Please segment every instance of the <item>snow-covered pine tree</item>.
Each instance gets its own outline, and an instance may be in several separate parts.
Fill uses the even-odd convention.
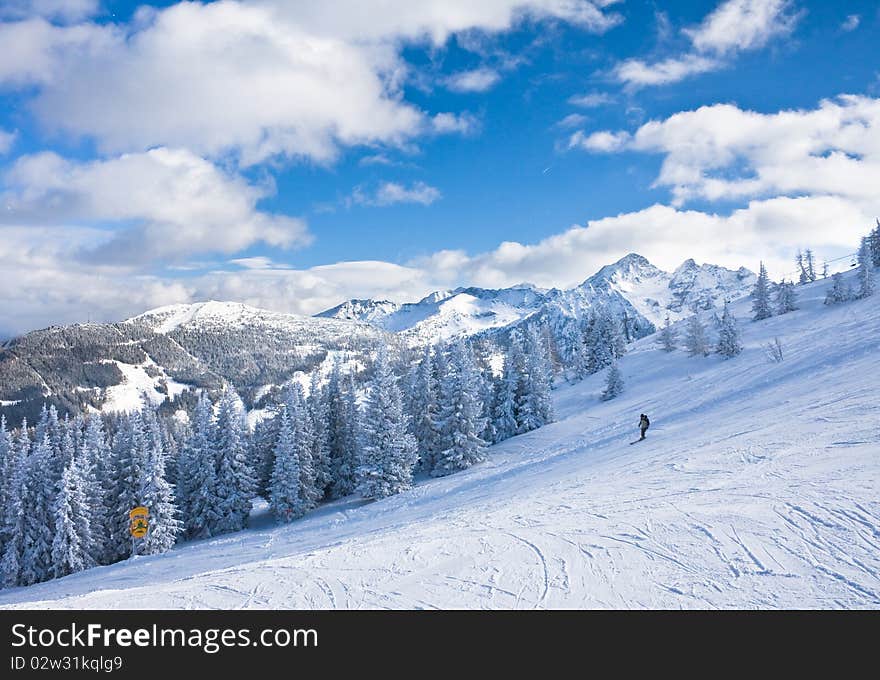
[[[781,315],[798,310],[797,301],[797,293],[794,284],[783,279],[776,291],[776,313]]]
[[[758,277],[752,292],[752,301],[753,321],[759,321],[772,317],[772,311],[770,297],[770,283],[766,268],[763,262],[761,262]]]
[[[809,283],[809,277],[807,271],[803,254],[799,249],[796,256],[796,264],[799,277],[799,284]]]
[[[270,479],[268,499],[270,507],[277,520],[281,522],[290,522],[306,513],[306,504],[302,496],[300,482],[301,474],[298,456],[298,448],[293,421],[285,405],[279,415],[278,436],[274,451],[274,464]]]
[[[623,393],[624,389],[624,381],[618,364],[615,360],[608,369],[605,387],[601,395],[602,401],[608,401],[613,399]]]
[[[874,267],[868,238],[863,238],[858,253],[858,262],[859,266],[857,275],[859,285],[858,298],[865,298],[873,295],[875,288],[874,275],[873,271]]]
[[[804,268],[807,280],[807,282],[815,282],[817,278],[814,255],[811,249],[806,249],[804,253]]]
[[[26,463],[26,467],[22,509],[24,517],[23,529],[24,535],[19,584],[28,585],[50,579],[53,575],[52,544],[54,529],[54,519],[51,511],[55,493],[55,484],[46,473],[51,467],[52,448],[48,432],[41,441],[35,443]]]
[[[55,529],[52,542],[52,550],[53,576],[57,578],[92,567],[95,563],[92,556],[92,531],[90,521],[90,511],[87,504],[86,493],[87,484],[82,472],[81,460],[70,460],[63,470],[59,489],[52,507]]]
[[[172,548],[183,528],[182,523],[179,519],[173,488],[165,478],[165,453],[160,427],[154,413],[149,407],[144,407],[141,420],[144,428],[143,442],[146,448],[144,452],[145,467],[139,496],[141,504],[149,510],[149,529],[141,547],[141,554],[158,554],[166,552]]]
[[[353,493],[355,489],[355,472],[359,455],[359,412],[357,407],[354,383],[351,374],[344,378],[341,373],[340,363],[336,361],[331,372],[327,387],[328,420],[328,444],[331,463],[331,478],[330,497],[335,499],[344,497]]]
[[[381,348],[376,359],[373,378],[370,385],[363,427],[364,436],[360,462],[357,471],[357,490],[364,498],[379,499],[410,489],[412,482],[412,476],[417,457],[415,438],[409,433],[408,418],[403,409],[403,398],[395,376],[392,371],[390,358],[385,348]]]
[[[215,496],[216,500],[215,508],[218,515],[215,533],[223,533],[241,530],[246,526],[250,512],[255,486],[254,473],[250,466],[247,448],[245,424],[239,398],[232,388],[227,388],[219,402],[215,432],[216,478]]]
[[[877,225],[872,231],[869,237],[869,244],[873,266],[876,268],[880,268],[880,219],[877,219]]]
[[[619,323],[609,309],[601,308],[593,314],[585,336],[585,349],[587,354],[585,362],[586,374],[592,374],[604,369],[625,354],[626,347]]]
[[[659,336],[658,343],[663,350],[667,352],[671,352],[677,350],[677,340],[676,333],[672,326],[669,314],[667,314],[665,320],[664,325],[660,332]]]
[[[89,518],[91,533],[91,558],[97,564],[107,563],[106,546],[106,537],[109,530],[108,521],[109,487],[107,476],[109,467],[110,452],[100,414],[91,415],[85,425],[81,449],[78,458],[85,485],[84,490],[86,504],[89,510]]]
[[[853,299],[853,292],[849,283],[845,281],[843,275],[839,272],[832,275],[832,285],[828,292],[824,301],[825,305],[833,305],[843,303]]]
[[[726,359],[732,358],[738,355],[742,352],[742,346],[740,340],[740,332],[737,320],[730,310],[728,305],[725,303],[719,331],[719,338],[715,353],[717,353]]]
[[[690,356],[707,356],[709,352],[709,345],[704,324],[700,318],[699,314],[695,314],[688,319],[685,335],[685,346]]]
[[[414,368],[409,382],[408,399],[408,411],[411,416],[411,431],[417,442],[419,460],[416,468],[429,473],[433,468],[439,444],[438,403],[438,387],[431,347],[427,346],[421,359]]]
[[[0,416],[0,557],[2,557],[6,540],[5,531],[7,512],[7,499],[10,492],[11,478],[16,465],[16,451],[11,433],[7,429],[5,416]]]
[[[107,547],[110,563],[129,557],[132,553],[132,544],[129,512],[140,505],[139,491],[142,487],[146,465],[144,458],[145,445],[143,439],[143,426],[140,411],[124,414],[119,418],[118,427],[113,440],[111,480],[113,505],[109,508],[110,514],[108,521],[109,530]]]
[[[3,509],[4,523],[2,529],[4,537],[2,559],[0,559],[0,578],[4,587],[11,587],[21,584],[22,563],[24,556],[25,532],[27,518],[25,512],[27,467],[31,448],[31,444],[28,434],[27,420],[24,418],[18,437],[13,443],[12,457],[7,461],[4,483],[4,505]]]
[[[288,411],[294,430],[300,474],[300,493],[305,504],[306,511],[313,509],[317,504],[321,497],[317,484],[315,467],[312,455],[312,451],[314,447],[314,433],[312,429],[303,389],[299,382],[293,382],[286,391],[285,405]]]
[[[439,401],[440,449],[436,455],[431,472],[432,476],[444,476],[470,467],[485,460],[486,443],[478,436],[486,426],[482,416],[483,405],[480,399],[480,375],[471,348],[462,340],[451,346],[447,372],[439,380]]]
[[[318,501],[322,500],[328,495],[332,480],[332,465],[330,456],[329,437],[329,410],[326,395],[326,390],[321,386],[318,372],[316,371],[311,374],[309,392],[307,401],[308,411],[312,433],[312,444],[311,457],[314,468],[316,492]]]
[[[191,419],[190,437],[183,448],[179,460],[179,495],[185,531],[190,538],[205,538],[217,534],[220,517],[217,505],[216,487],[217,483],[216,472],[217,457],[214,446],[216,438],[212,407],[210,400],[203,391],[200,395]]]
[[[256,494],[268,499],[269,482],[274,464],[274,449],[277,441],[280,423],[280,407],[272,405],[268,416],[256,422],[251,440],[250,453],[251,464],[254,468],[257,486]]]
[[[516,435],[517,428],[515,399],[518,382],[518,376],[512,368],[512,360],[509,352],[504,358],[503,371],[501,376],[494,380],[494,394],[492,416],[495,433],[494,444]]]
[[[547,334],[543,328],[537,324],[533,324],[527,329],[525,346],[529,380],[529,388],[534,406],[534,411],[538,428],[553,421],[555,416],[551,393],[553,384],[554,372],[551,357],[551,349],[547,343]],[[622,346],[612,345],[615,350],[624,351]]]

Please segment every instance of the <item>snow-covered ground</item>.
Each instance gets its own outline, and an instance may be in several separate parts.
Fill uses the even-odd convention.
[[[726,363],[716,357],[690,359],[681,350],[669,356],[653,348],[654,337],[637,342],[621,363],[627,392],[613,402],[599,403],[603,375],[556,391],[559,422],[492,448],[490,462],[445,479],[423,481],[412,491],[381,502],[346,501],[332,504],[289,526],[276,528],[258,511],[252,530],[182,546],[165,556],[142,558],[35,586],[0,592],[2,606],[93,608],[511,608],[649,607],[874,608],[880,606],[880,353],[880,296],[830,309],[823,306],[825,282],[800,289],[802,310],[760,323],[743,322],[745,352]],[[784,343],[785,361],[772,364],[762,346],[776,336]],[[647,441],[631,446],[641,411],[653,418]],[[747,317],[748,301],[736,305],[739,318]]]

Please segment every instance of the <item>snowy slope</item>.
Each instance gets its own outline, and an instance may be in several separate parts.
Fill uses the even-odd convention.
[[[332,504],[290,526],[275,529],[261,514],[250,531],[181,546],[165,556],[146,557],[27,588],[0,592],[2,606],[97,608],[308,608],[799,607],[880,607],[880,392],[875,385],[880,353],[880,308],[877,297],[832,308],[823,307],[825,281],[800,289],[802,310],[760,323],[743,322],[745,352],[737,359],[689,358],[681,351],[668,355],[654,349],[652,336],[636,343],[621,363],[628,391],[614,402],[598,402],[603,375],[556,390],[559,422],[494,447],[488,463],[448,478],[425,481],[408,493],[373,504],[354,500]],[[776,336],[783,342],[787,359],[778,365],[767,360],[762,346]],[[640,412],[649,412],[653,422],[647,441],[631,446]],[[748,300],[734,306],[740,318],[747,316]]]

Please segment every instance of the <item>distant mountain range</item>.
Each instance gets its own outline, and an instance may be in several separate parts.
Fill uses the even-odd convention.
[[[191,389],[217,389],[226,383],[234,385],[250,410],[261,407],[283,383],[322,367],[324,371],[337,356],[358,366],[367,363],[378,345],[396,338],[407,346],[422,346],[462,336],[502,336],[512,328],[541,319],[554,325],[562,318],[581,318],[599,304],[626,322],[633,339],[653,332],[668,313],[673,321],[748,294],[756,276],[746,269],[733,270],[688,260],[672,273],[662,271],[638,254],[631,254],[602,269],[572,290],[541,289],[527,283],[503,289],[464,288],[435,292],[417,302],[401,304],[385,300],[351,300],[313,317],[273,312],[235,303],[214,301],[161,307],[116,324],[78,324],[35,331],[6,342],[0,348],[0,411],[12,425],[37,416],[44,402],[54,403],[63,414],[86,410],[120,411],[135,408],[142,398],[175,409],[192,396]]]
[[[598,303],[626,314],[639,326],[651,330],[663,321],[667,313],[675,320],[691,314],[696,309],[708,309],[748,293],[755,281],[755,274],[744,268],[734,271],[715,265],[699,265],[689,259],[672,273],[661,271],[641,255],[631,254],[605,267],[578,286],[567,290],[537,288],[529,283],[502,289],[466,288],[435,292],[416,303],[400,304],[385,300],[350,300],[316,316],[320,317],[363,322],[396,334],[415,344],[422,344],[464,335],[470,336],[514,325],[533,316],[543,314],[565,314],[578,317]]]

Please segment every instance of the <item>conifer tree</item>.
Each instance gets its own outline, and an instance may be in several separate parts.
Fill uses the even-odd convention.
[[[307,403],[312,433],[312,445],[311,456],[314,468],[316,494],[318,500],[322,500],[329,492],[332,480],[332,467],[329,442],[329,410],[326,397],[326,391],[321,387],[317,370],[312,373]]]
[[[695,314],[688,319],[685,337],[685,346],[690,356],[706,356],[709,352],[709,347],[705,327],[698,314]]]
[[[825,299],[824,304],[829,305],[833,305],[843,303],[853,299],[853,292],[849,283],[845,281],[841,273],[838,272],[832,275],[832,285],[827,294]]]
[[[331,480],[330,497],[335,499],[347,496],[354,492],[356,483],[356,469],[358,464],[360,447],[359,434],[359,414],[354,383],[351,374],[343,378],[338,361],[333,367],[328,384],[327,395],[329,424],[328,431],[328,441],[331,463]]]
[[[141,554],[158,554],[166,552],[172,548],[183,528],[178,516],[178,509],[175,501],[173,488],[165,478],[165,451],[163,447],[163,440],[155,415],[149,408],[145,408],[142,415],[142,422],[145,430],[143,439],[146,449],[144,453],[145,467],[139,496],[141,504],[149,510],[149,529],[141,548]]]
[[[298,448],[294,426],[286,405],[279,414],[278,436],[274,451],[274,463],[269,486],[269,505],[277,520],[286,523],[302,516],[306,511],[306,504],[302,496],[300,482],[301,474],[298,456]]]
[[[215,535],[219,530],[220,515],[216,500],[216,466],[217,456],[215,452],[214,443],[216,439],[211,402],[203,392],[199,398],[193,413],[189,438],[182,450],[179,462],[179,490],[184,528],[190,538],[205,538]]]
[[[777,314],[784,314],[798,310],[797,301],[797,293],[794,284],[783,280],[779,285],[776,292],[776,310]]]
[[[727,304],[725,304],[719,330],[719,338],[716,350],[717,353],[727,359],[732,358],[738,355],[742,352],[742,347],[740,341],[740,330],[736,319],[730,310]]]
[[[422,358],[413,370],[408,397],[408,410],[412,417],[411,424],[412,433],[416,439],[419,455],[418,468],[429,473],[433,468],[435,458],[438,452],[439,438],[439,426],[438,383],[434,368],[434,361],[430,346],[425,348]]]
[[[254,473],[250,466],[246,443],[245,424],[238,397],[230,387],[224,393],[219,402],[215,431],[216,435],[214,446],[216,458],[216,484],[215,491],[217,516],[216,533],[222,533],[241,530],[246,526],[250,512],[255,486]]]
[[[480,376],[471,348],[461,340],[451,347],[447,373],[440,380],[440,449],[437,453],[431,475],[442,476],[466,469],[484,460],[486,444],[479,436],[485,427],[482,403],[480,399]]]
[[[677,348],[677,340],[676,333],[672,326],[669,314],[666,315],[664,326],[660,331],[658,343],[664,351],[669,352],[675,351]]]
[[[859,286],[858,298],[865,298],[873,295],[875,288],[874,275],[873,271],[874,267],[869,242],[867,238],[863,238],[858,253],[858,262],[859,266],[857,275]]]
[[[417,456],[415,439],[409,432],[408,418],[403,409],[403,397],[391,367],[391,361],[386,349],[380,349],[375,364],[375,373],[370,385],[363,427],[364,438],[360,464],[357,470],[358,491],[364,498],[379,499],[410,489],[412,482],[412,476]]]
[[[618,364],[615,360],[608,369],[604,391],[602,392],[601,399],[604,401],[612,400],[624,392],[624,381]]]
[[[59,489],[52,507],[55,529],[53,537],[51,554],[54,577],[60,577],[92,567],[95,563],[92,558],[92,534],[90,522],[90,514],[86,498],[86,482],[82,474],[81,466],[78,461],[72,459],[64,468]]]
[[[22,572],[26,535],[26,495],[27,467],[29,462],[31,443],[28,434],[28,428],[26,418],[22,424],[17,440],[13,444],[13,457],[8,461],[4,483],[5,492],[3,532],[4,536],[2,560],[0,558],[0,575],[4,587],[11,587],[22,584]]]
[[[766,268],[763,262],[760,263],[759,275],[752,293],[752,301],[753,320],[758,321],[766,319],[772,316],[772,310],[770,300],[770,284]]]

